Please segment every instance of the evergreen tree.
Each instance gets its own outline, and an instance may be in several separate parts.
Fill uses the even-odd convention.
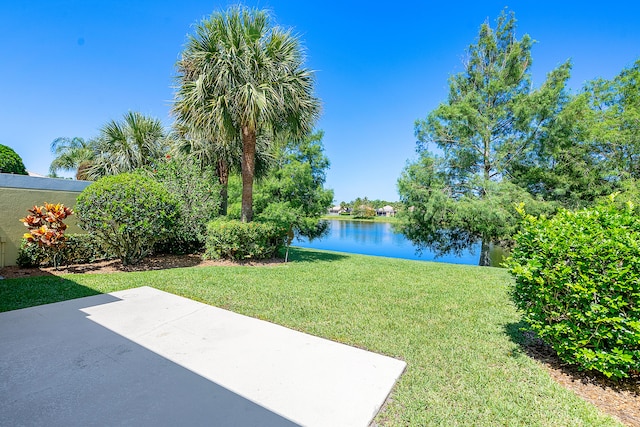
[[[480,265],[488,265],[490,245],[505,239],[515,212],[505,210],[497,213],[495,201],[524,198],[527,193],[508,183],[513,167],[531,154],[536,142],[545,137],[566,100],[564,88],[570,72],[570,63],[564,63],[550,73],[539,89],[533,91],[530,76],[532,39],[526,34],[519,40],[515,37],[516,23],[514,14],[503,12],[498,18],[494,29],[487,22],[481,26],[477,42],[469,47],[464,72],[451,77],[448,100],[442,103],[423,120],[416,121],[415,130],[418,141],[419,160],[408,166],[399,182],[400,197],[409,208],[405,225],[400,227],[408,237],[419,245],[440,252],[451,250],[460,251],[482,242]],[[433,145],[442,151],[441,157],[429,152]]]

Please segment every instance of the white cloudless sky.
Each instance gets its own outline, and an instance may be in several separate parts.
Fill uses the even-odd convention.
[[[244,4],[271,10],[276,24],[295,29],[306,49],[308,66],[316,71],[316,94],[323,102],[323,114],[316,127],[325,131],[324,146],[331,163],[326,186],[334,189],[336,203],[366,196],[371,199],[398,200],[396,182],[405,164],[415,156],[414,123],[447,98],[449,76],[460,71],[467,47],[475,42],[480,25],[488,19],[492,24],[505,6],[516,13],[518,37],[526,33],[538,42],[533,46],[533,81],[536,88],[553,68],[570,58],[574,62],[570,87],[577,92],[586,81],[599,77],[610,79],[640,58],[640,2],[514,1],[407,1],[403,2],[327,1],[318,2],[262,0]],[[94,137],[107,121],[121,118],[127,111],[136,111],[159,118],[169,128],[175,63],[195,22],[234,3],[211,1],[128,0],[6,1],[0,8],[0,85],[0,143],[17,150],[28,170],[45,175],[53,158],[49,146],[56,137]]]

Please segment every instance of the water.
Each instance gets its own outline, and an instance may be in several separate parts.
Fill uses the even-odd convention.
[[[480,244],[458,256],[454,254],[449,254],[436,258],[433,252],[427,250],[417,253],[415,245],[401,234],[394,231],[391,223],[348,220],[329,220],[329,231],[325,237],[309,242],[305,239],[296,241],[292,244],[299,247],[371,255],[417,260],[443,262],[461,264],[478,265],[480,250]],[[491,254],[492,264],[497,265],[501,261],[497,250]]]

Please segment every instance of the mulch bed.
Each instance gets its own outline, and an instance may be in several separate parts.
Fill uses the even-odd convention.
[[[568,365],[560,360],[552,348],[531,334],[526,334],[526,341],[523,346],[523,350],[531,357],[541,363],[555,381],[574,392],[581,397],[595,405],[604,412],[613,416],[627,426],[640,427],[640,376],[636,376],[617,382],[608,379],[602,375],[577,370],[574,366]]]
[[[533,336],[528,336],[522,348],[528,356],[538,361],[549,373],[554,380],[607,413],[615,417],[627,426],[640,427],[640,377],[635,377],[616,383],[601,376],[579,371],[561,362],[551,348]],[[263,261],[255,261],[237,262],[217,260],[203,260],[200,255],[161,255],[147,258],[139,264],[132,266],[123,266],[119,260],[105,261],[97,263],[65,266],[58,268],[30,268],[8,267],[0,269],[0,276],[7,279],[12,278],[67,274],[89,274],[142,271],[201,266],[236,266],[241,265],[254,267],[281,264],[283,259],[274,259]]]
[[[57,269],[53,267],[22,268],[15,266],[11,266],[0,269],[0,276],[6,279],[50,275],[73,274],[104,274],[122,272],[143,271],[202,266],[266,266],[279,264],[285,262],[281,259],[274,259],[254,261],[203,260],[201,256],[197,254],[189,254],[187,255],[160,255],[148,257],[136,265],[123,266],[119,260],[114,260],[104,261],[88,264],[77,264],[65,266],[61,266]]]

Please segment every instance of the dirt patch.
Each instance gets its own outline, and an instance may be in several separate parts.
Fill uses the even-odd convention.
[[[274,259],[254,261],[203,260],[201,256],[196,254],[188,255],[160,255],[148,257],[138,264],[127,266],[123,266],[119,260],[112,260],[99,262],[88,264],[77,264],[59,267],[58,269],[52,267],[22,268],[15,266],[5,267],[0,270],[0,276],[6,279],[50,275],[75,274],[104,274],[120,272],[145,271],[200,266],[262,266],[275,265],[285,262],[281,259]]]

